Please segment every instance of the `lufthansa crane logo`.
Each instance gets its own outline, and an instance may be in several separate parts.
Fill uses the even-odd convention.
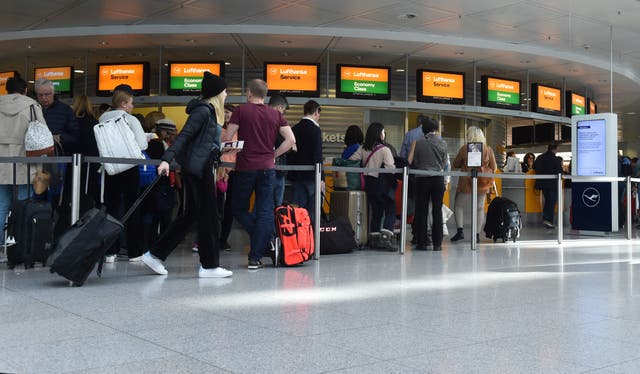
[[[585,205],[590,208],[592,208],[598,205],[600,201],[600,194],[598,190],[592,187],[588,187],[583,191],[582,196],[582,200],[584,204]]]

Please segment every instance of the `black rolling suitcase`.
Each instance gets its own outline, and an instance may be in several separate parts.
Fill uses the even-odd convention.
[[[89,209],[78,221],[63,233],[58,239],[53,253],[49,259],[51,273],[56,273],[71,281],[73,286],[82,286],[97,263],[98,264],[97,275],[100,277],[105,255],[107,251],[119,237],[127,220],[144,199],[161,177],[159,175],[143,192],[134,203],[132,207],[128,210],[120,221],[107,214],[105,207]]]
[[[521,215],[516,203],[504,197],[495,197],[491,202],[488,208],[484,230],[487,238],[492,238],[495,243],[499,237],[505,242],[508,240],[516,241],[520,234],[522,227]]]
[[[51,204],[45,200],[34,200],[31,195],[31,189],[29,185],[29,197],[25,200],[17,200],[18,193],[16,183],[16,165],[14,164],[13,172],[14,184],[13,196],[5,227],[5,252],[7,256],[7,266],[11,269],[20,264],[24,264],[25,268],[32,268],[37,261],[45,265],[50,252],[53,239],[53,221]],[[28,166],[26,175],[30,175],[30,170]],[[8,246],[8,242],[16,243]]]

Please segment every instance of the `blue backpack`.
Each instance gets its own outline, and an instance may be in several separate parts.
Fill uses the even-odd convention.
[[[139,165],[139,187],[143,188],[151,184],[157,175],[157,169],[155,165],[146,165],[142,164],[144,165]],[[146,159],[150,159],[148,155],[144,150],[142,153]]]

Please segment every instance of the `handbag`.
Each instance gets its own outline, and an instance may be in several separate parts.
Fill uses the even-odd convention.
[[[54,150],[54,141],[53,136],[47,125],[40,122],[37,118],[35,107],[35,103],[30,106],[30,119],[25,136],[25,143],[26,156],[31,157],[38,157],[44,155],[49,155],[53,156]]]
[[[341,216],[330,219],[323,210],[321,217],[320,232],[320,252],[322,255],[329,254],[339,254],[348,253],[359,247],[355,239],[355,233],[348,218],[343,216]]]
[[[357,190],[363,190],[362,178],[361,177],[362,173],[356,172],[350,172],[334,171],[334,187],[341,189],[344,189],[352,191]],[[332,166],[347,167],[360,167],[360,160],[351,160],[338,158],[332,160]]]
[[[155,165],[145,164],[141,164],[139,167],[139,185],[142,189],[152,183],[155,178],[157,174],[157,168]],[[142,151],[142,155],[143,155],[145,159],[151,159],[145,151]]]

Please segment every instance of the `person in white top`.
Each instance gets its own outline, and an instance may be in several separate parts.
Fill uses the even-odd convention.
[[[118,174],[105,176],[104,199],[108,214],[120,218],[120,207],[123,206],[127,209],[132,206],[137,198],[139,182],[139,167],[133,167]],[[112,99],[112,110],[108,111],[101,115],[99,121],[101,122],[124,115],[128,124],[134,135],[136,142],[142,151],[147,149],[147,138],[138,119],[131,114],[134,107],[133,100],[133,92],[128,85],[119,85],[115,90]],[[139,234],[144,230],[143,228],[140,215],[135,212],[125,224],[127,254],[131,262],[140,261],[143,253],[143,236]],[[116,243],[107,253],[106,262],[114,262],[121,243]]]

